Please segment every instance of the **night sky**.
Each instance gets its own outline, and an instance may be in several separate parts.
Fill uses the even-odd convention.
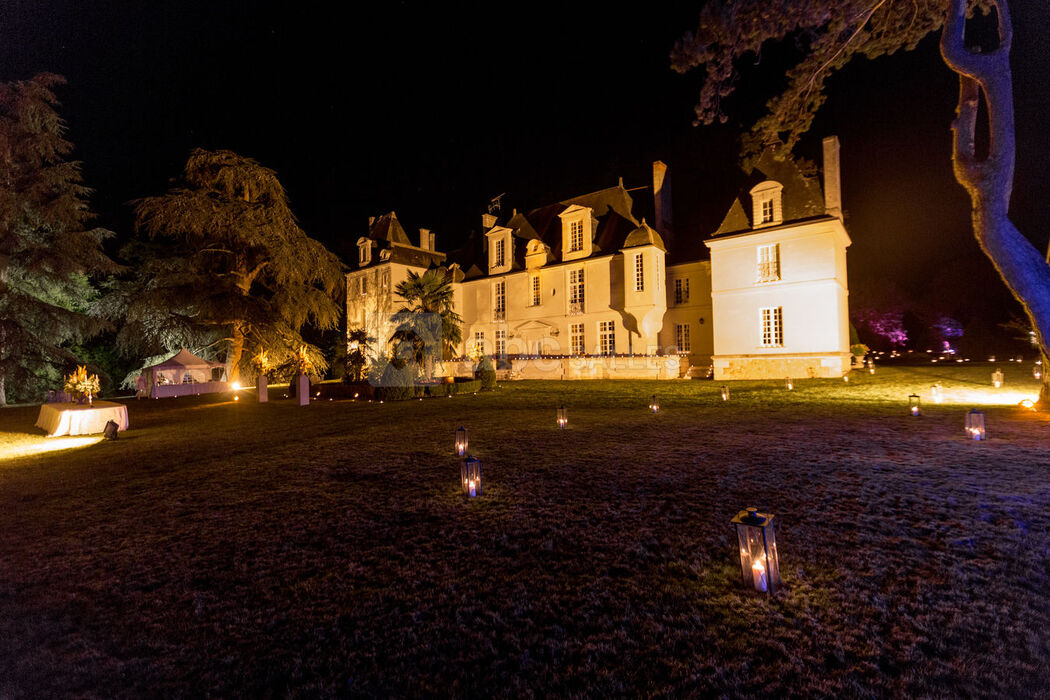
[[[454,248],[475,228],[489,198],[505,192],[505,208],[527,209],[612,185],[622,176],[628,188],[649,185],[651,161],[660,158],[671,166],[676,237],[705,238],[717,227],[736,189],[736,138],[766,99],[779,70],[772,59],[757,68],[726,126],[692,127],[699,74],[680,76],[669,69],[668,53],[675,39],[695,25],[696,7],[634,5],[625,13],[609,6],[538,5],[458,7],[448,3],[345,5],[346,17],[319,3],[195,2],[60,2],[56,0],[0,0],[0,80],[23,79],[45,70],[65,75],[70,82],[59,90],[63,114],[102,223],[126,238],[130,233],[129,199],[164,192],[193,147],[230,148],[276,170],[307,233],[346,256],[372,216],[394,209],[412,237],[420,226],[436,230],[440,249]],[[895,295],[951,313],[1003,317],[1013,310],[997,277],[971,236],[968,199],[950,171],[950,128],[958,82],[940,60],[933,36],[913,52],[853,64],[831,82],[832,92],[800,154],[818,160],[820,138],[835,132],[841,139],[844,200],[852,240],[848,261],[854,303],[883,303]],[[1015,34],[1013,60],[1019,148],[1012,217],[1041,251],[1050,237],[1050,142],[1044,122],[1050,106],[1045,48],[1050,31],[1050,9],[1040,0],[1013,3]]]

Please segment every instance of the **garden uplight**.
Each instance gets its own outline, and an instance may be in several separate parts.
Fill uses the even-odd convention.
[[[921,403],[919,395],[915,394],[911,394],[909,397],[909,411],[911,415],[917,417],[921,415]]]
[[[748,508],[739,513],[732,519],[738,538],[742,579],[745,586],[760,592],[773,595],[780,584],[779,565],[775,537],[775,515],[758,513],[757,508]]]
[[[980,441],[986,439],[985,417],[985,413],[976,409],[972,409],[966,416],[965,427],[968,434],[972,439]]]
[[[556,418],[558,426],[563,429],[567,426],[567,409],[563,406],[556,409]]]
[[[460,427],[455,432],[455,448],[458,456],[464,456],[468,447],[469,442],[468,439],[468,430],[464,427]]]
[[[463,492],[468,498],[474,498],[482,494],[481,471],[481,461],[473,456],[469,456],[461,462],[461,476]]]

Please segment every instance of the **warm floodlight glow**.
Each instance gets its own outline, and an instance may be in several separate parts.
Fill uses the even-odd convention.
[[[1025,399],[1019,402],[1019,406],[1034,411],[1036,410],[1036,402],[1031,399]]]
[[[97,443],[103,440],[103,436],[54,437],[29,439],[29,441],[12,445],[0,446],[0,461],[36,455],[43,453],[86,447]]]
[[[236,382],[233,382],[231,386],[233,391],[239,391],[242,387],[240,383],[235,381]]]

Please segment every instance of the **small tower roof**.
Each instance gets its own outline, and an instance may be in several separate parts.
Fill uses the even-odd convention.
[[[653,245],[662,251],[666,252],[665,245],[659,233],[649,226],[643,217],[641,224],[630,233],[626,237],[623,248],[628,248],[649,245]]]

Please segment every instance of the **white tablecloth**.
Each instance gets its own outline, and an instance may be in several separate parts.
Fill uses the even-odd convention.
[[[229,383],[221,381],[219,382],[204,382],[180,384],[157,385],[153,387],[150,393],[151,399],[197,395],[211,393],[219,393],[231,390]]]
[[[49,436],[76,435],[86,435],[102,433],[109,419],[115,421],[120,431],[127,430],[128,424],[127,406],[107,401],[94,401],[93,405],[81,405],[74,403],[55,403],[42,405],[35,425],[45,430]]]

